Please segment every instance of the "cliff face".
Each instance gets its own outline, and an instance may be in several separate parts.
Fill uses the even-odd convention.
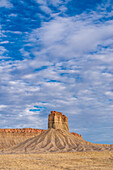
[[[51,114],[49,114],[48,123],[48,128],[61,129],[68,131],[69,131],[68,120],[68,119],[64,114],[63,116],[61,112],[53,111],[51,111]]]
[[[14,134],[19,133],[17,134],[21,133],[26,134],[32,133],[30,134],[39,134],[43,132],[44,131],[46,130],[38,129],[28,128],[24,128],[22,129],[0,129],[0,133],[16,133]]]

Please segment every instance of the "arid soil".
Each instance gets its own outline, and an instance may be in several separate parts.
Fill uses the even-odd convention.
[[[67,131],[60,129],[55,129],[51,128],[47,130],[35,137],[27,139],[27,140],[15,146],[9,148],[5,150],[0,151],[0,153],[20,153],[25,153],[30,154],[35,153],[40,153],[57,152],[77,152],[94,151],[112,151],[113,149],[113,145],[109,145],[105,144],[105,145],[100,144],[96,144],[88,142],[77,136],[75,136]]]
[[[5,154],[0,155],[0,170],[113,170],[113,152],[111,151],[105,151],[101,152],[83,152],[57,153],[39,154]]]
[[[16,145],[30,138],[37,136],[44,131],[46,130],[39,129],[25,128],[23,129],[0,129],[0,150],[4,150],[5,149]]]
[[[20,143],[24,142],[24,141],[33,137],[37,136],[47,130],[41,129],[25,128],[23,129],[0,129],[0,151],[17,145]],[[81,135],[76,133],[72,132],[73,135],[81,138],[82,139],[83,139]]]

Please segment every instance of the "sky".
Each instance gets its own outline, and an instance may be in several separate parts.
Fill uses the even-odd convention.
[[[40,0],[0,0],[0,128],[29,128],[48,129],[48,114],[53,110],[61,112],[68,117],[70,132],[73,131],[82,135],[85,140],[96,143],[100,143],[113,144],[113,1],[111,0]]]

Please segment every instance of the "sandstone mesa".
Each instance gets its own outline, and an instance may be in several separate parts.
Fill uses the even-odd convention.
[[[55,111],[51,111],[51,112],[48,117],[48,128],[47,130],[35,129],[31,128],[17,129],[1,129],[0,132],[0,152],[5,153],[28,153],[57,152],[67,152],[86,151],[104,151],[109,150],[109,151],[113,150],[113,145],[101,144],[95,144],[84,140],[81,135],[78,134],[73,132],[71,133],[69,132],[68,119],[67,117],[60,112]]]

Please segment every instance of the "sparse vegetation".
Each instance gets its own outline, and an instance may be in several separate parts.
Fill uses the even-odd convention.
[[[57,153],[39,154],[8,154],[0,155],[0,170],[43,170],[61,170],[59,169],[66,170],[112,170],[113,168],[113,152],[109,151],[105,151],[107,152],[85,152]]]

